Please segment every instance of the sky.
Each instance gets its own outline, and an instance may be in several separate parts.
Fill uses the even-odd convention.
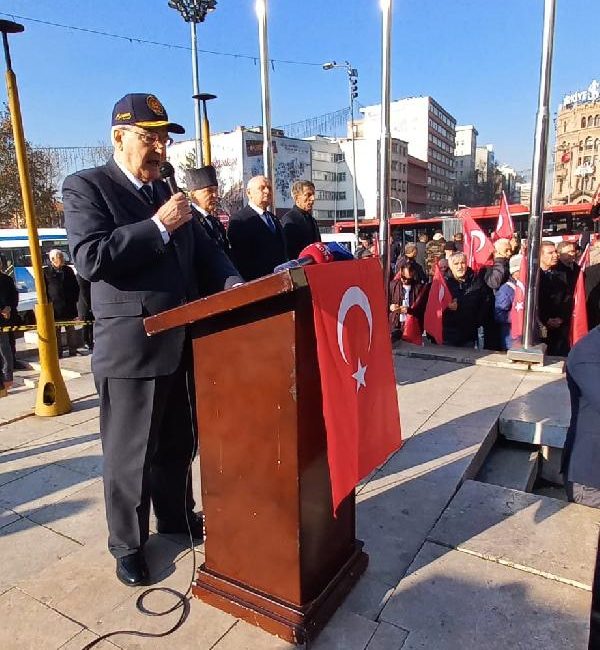
[[[10,36],[12,62],[17,78],[26,137],[32,144],[43,146],[87,146],[109,141],[111,110],[116,100],[128,92],[152,92],[160,98],[172,119],[184,125],[193,138],[192,76],[189,27],[166,0],[4,0],[0,5],[0,18],[23,23],[26,32]],[[531,168],[541,53],[544,0],[393,0],[392,63],[392,99],[430,94],[462,124],[474,124],[479,132],[478,144],[494,143],[497,160],[520,170]],[[347,78],[342,70],[324,71],[321,66],[326,60],[350,61],[359,73],[359,104],[364,106],[381,102],[381,13],[378,0],[269,0],[269,55],[274,61],[270,72],[273,127],[339,110],[347,105]],[[208,107],[212,132],[261,124],[260,81],[258,31],[253,0],[218,0],[217,7],[198,28],[200,91],[219,95]],[[557,0],[551,111],[554,115],[564,94],[585,88],[600,75],[598,0]],[[146,44],[43,24],[32,19],[166,44],[172,47]],[[6,87],[1,83],[0,101],[6,101]]]

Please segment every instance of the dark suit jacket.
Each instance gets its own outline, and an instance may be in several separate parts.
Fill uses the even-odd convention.
[[[301,251],[307,246],[312,243],[321,241],[321,237],[319,231],[317,223],[312,215],[301,210],[296,205],[283,216],[281,222],[285,238],[287,248],[287,252],[290,259],[297,259]]]
[[[169,243],[165,245],[158,227],[150,218],[158,208],[147,203],[111,158],[107,165],[78,172],[66,178],[63,187],[65,222],[69,245],[78,272],[91,282],[92,310],[95,316],[95,346],[92,364],[95,376],[126,378],[154,377],[174,373],[180,361],[185,337],[184,327],[148,337],[143,326],[144,317],[172,308],[201,296],[227,288],[240,281],[239,275],[223,252],[207,237],[199,223],[193,219],[172,233]],[[159,181],[154,184],[159,203],[166,201],[169,195],[166,185]]]
[[[571,418],[563,454],[563,470],[568,481],[600,489],[600,430],[598,424],[600,420],[600,328],[596,327],[575,345],[567,357],[567,378],[571,401]]]
[[[279,220],[271,214],[276,228],[274,234],[260,216],[250,206],[246,206],[231,217],[228,230],[228,235],[231,247],[232,259],[235,265],[245,280],[252,280],[272,273],[276,266],[288,260],[283,231]]]
[[[192,212],[194,216],[199,222],[204,229],[206,233],[218,246],[226,255],[230,256],[231,250],[226,230],[220,220],[216,217],[210,214],[205,216],[192,204]]]
[[[56,320],[69,320],[77,317],[77,303],[79,295],[79,286],[74,271],[65,263],[59,270],[51,264],[43,269],[44,276],[48,300],[53,305],[54,315]]]

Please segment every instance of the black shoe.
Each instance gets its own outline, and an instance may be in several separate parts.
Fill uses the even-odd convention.
[[[124,584],[128,586],[134,586],[147,584],[149,579],[149,571],[144,557],[142,551],[137,551],[136,553],[116,559],[116,574],[118,579]]]
[[[185,520],[177,523],[173,522],[157,520],[157,531],[162,534],[182,534],[189,535],[188,528]],[[202,514],[192,512],[189,516],[189,527],[192,537],[196,541],[203,541],[204,537],[204,520]]]

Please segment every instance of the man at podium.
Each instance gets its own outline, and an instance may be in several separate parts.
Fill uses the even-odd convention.
[[[153,94],[128,94],[114,105],[111,135],[114,154],[106,165],[78,172],[66,178],[62,189],[69,246],[78,272],[91,283],[92,310],[95,316],[95,343],[92,368],[100,400],[100,427],[104,461],[103,476],[110,551],[116,559],[117,578],[130,587],[147,582],[149,574],[142,550],[149,534],[149,513],[152,500],[159,533],[186,533],[189,525],[194,539],[203,537],[202,517],[195,514],[189,472],[190,464],[196,449],[192,403],[191,347],[185,326],[148,338],[142,319],[243,281],[233,265],[192,216],[189,203],[181,192],[172,194],[158,171],[165,159],[171,133],[184,133],[183,127],[169,121],[166,110]]]

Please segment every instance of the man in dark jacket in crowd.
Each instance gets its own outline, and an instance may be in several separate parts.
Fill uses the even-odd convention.
[[[0,268],[0,327],[12,325],[18,322],[17,307],[19,298],[14,279],[4,272],[4,263],[2,263],[2,268]],[[6,332],[0,332],[0,380],[6,389],[11,387],[13,380],[14,359],[12,350],[10,333]]]
[[[541,340],[546,343],[548,355],[565,356],[569,353],[569,334],[573,305],[573,295],[565,272],[557,271],[558,261],[558,255],[554,243],[550,241],[543,241],[541,245],[538,309],[538,317],[541,327]]]
[[[509,262],[512,252],[509,239],[500,238],[494,244],[494,259],[492,267],[486,267],[481,271],[484,275],[484,281],[488,289],[486,306],[483,325],[484,329],[484,348],[490,350],[500,350],[504,349],[501,334],[501,327],[496,321],[494,313],[494,300],[495,292],[506,282],[510,279]]]
[[[399,272],[401,266],[407,263],[412,265],[416,283],[421,284],[426,283],[428,280],[427,276],[422,266],[416,261],[418,250],[416,244],[412,243],[407,243],[405,246],[403,255],[400,256],[396,262],[395,269],[395,273]]]
[[[312,211],[315,199],[315,186],[311,181],[305,180],[295,181],[292,187],[292,194],[295,206],[283,216],[281,221],[289,259],[297,259],[301,251],[311,243],[322,241],[316,220],[312,215]]]
[[[588,326],[590,330],[600,324],[600,240],[596,240],[592,245],[590,251],[590,265],[584,270],[585,284],[586,304],[588,320]]]
[[[454,300],[443,313],[443,338],[444,344],[460,347],[474,347],[477,339],[477,329],[482,324],[485,310],[487,306],[487,289],[481,274],[476,274],[467,265],[465,253],[455,253],[449,260],[449,271],[446,276],[446,282]]]
[[[418,236],[418,240],[416,243],[417,251],[416,262],[426,271],[426,248],[428,241],[428,237],[426,233],[423,233]]]
[[[77,319],[77,304],[79,293],[79,287],[74,272],[65,262],[63,251],[54,249],[49,252],[50,265],[44,268],[44,274],[46,285],[48,300],[53,305],[55,321]],[[77,337],[73,326],[65,326],[69,356],[74,356],[77,352]],[[61,328],[57,326],[56,331],[59,357],[62,356]]]
[[[574,243],[566,241],[562,241],[557,244],[556,249],[559,260],[556,269],[557,272],[563,276],[570,292],[573,296],[580,269],[576,262],[577,254],[577,249]]]

